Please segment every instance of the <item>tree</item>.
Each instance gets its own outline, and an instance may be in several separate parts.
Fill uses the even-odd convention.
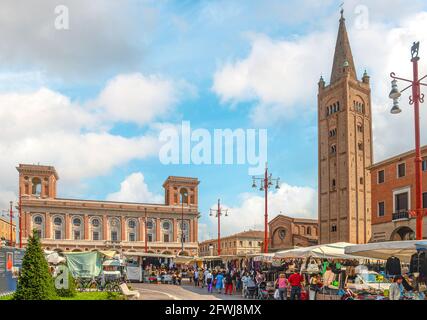
[[[43,252],[37,232],[34,229],[33,234],[29,239],[25,254],[23,259],[21,272],[18,280],[17,289],[14,295],[14,300],[50,300],[56,297],[53,279],[49,271],[48,264]]]

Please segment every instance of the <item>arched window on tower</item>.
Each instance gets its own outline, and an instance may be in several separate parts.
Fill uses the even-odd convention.
[[[38,196],[40,196],[42,191],[41,188],[42,188],[41,179],[37,177],[36,177],[32,179],[32,194]]]

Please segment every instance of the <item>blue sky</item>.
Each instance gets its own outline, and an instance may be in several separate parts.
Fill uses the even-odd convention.
[[[338,24],[340,1],[327,0],[279,1],[102,1],[61,1],[69,10],[70,30],[58,30],[54,28],[56,2],[48,0],[34,10],[24,10],[25,1],[1,1],[0,12],[10,13],[9,18],[0,16],[0,34],[4,40],[0,46],[0,119],[6,126],[0,149],[11,156],[0,159],[1,173],[0,203],[4,206],[17,192],[17,176],[14,166],[21,162],[44,163],[56,166],[60,176],[59,197],[150,201],[163,195],[162,184],[168,175],[192,176],[200,178],[201,239],[215,234],[215,225],[208,215],[209,209],[219,197],[230,210],[232,216],[223,230],[228,233],[250,228],[262,228],[262,194],[252,191],[247,165],[164,165],[158,160],[158,127],[180,125],[182,121],[190,121],[192,128],[219,129],[268,129],[268,159],[270,171],[283,182],[281,191],[272,193],[270,211],[272,217],[281,212],[293,216],[317,218],[317,82],[321,74],[329,79]],[[396,144],[382,138],[394,124],[385,109],[391,66],[404,74],[410,70],[405,63],[411,41],[427,39],[421,32],[426,24],[426,4],[421,1],[362,1],[352,0],[345,3],[347,23],[359,76],[367,69],[372,78],[374,114],[374,135],[376,160],[411,148],[411,130]],[[401,16],[391,19],[391,7],[397,9]],[[131,191],[122,188],[126,180]],[[410,121],[409,115],[400,121]]]

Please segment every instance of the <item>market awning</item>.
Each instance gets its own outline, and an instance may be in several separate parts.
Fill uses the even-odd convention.
[[[356,256],[350,255],[345,253],[345,248],[353,246],[353,244],[342,242],[337,242],[339,243],[326,244],[307,247],[304,247],[293,249],[276,252],[273,257],[280,258],[306,258],[310,257],[325,258],[354,259],[359,259],[361,258]]]
[[[262,253],[264,254],[248,255],[252,257],[253,257],[253,261],[260,262],[272,262],[275,256],[275,254],[273,253]]]
[[[64,262],[67,260],[63,257],[59,256],[60,255],[56,252],[52,252],[46,256],[46,258],[49,264],[54,264],[56,265],[62,262]]]
[[[103,266],[115,266],[119,267],[121,266],[121,262],[120,261],[115,259],[110,259],[112,260],[107,260],[103,262]]]
[[[427,241],[413,240],[409,240],[407,241],[396,241],[380,242],[358,245],[349,246],[345,248],[345,253],[348,254],[373,258],[378,259],[387,260],[389,257],[394,256],[398,258],[403,262],[409,263],[411,257],[417,250],[417,246],[422,246],[427,247]]]
[[[113,259],[117,253],[115,252],[117,251],[98,251],[102,254],[108,257],[109,258]]]
[[[126,256],[134,256],[145,257],[162,258],[175,258],[175,255],[171,255],[156,253],[137,252],[136,252],[124,252],[123,255]]]

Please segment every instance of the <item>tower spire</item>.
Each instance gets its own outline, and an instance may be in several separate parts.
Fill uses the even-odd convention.
[[[345,10],[341,9],[341,15],[338,34],[337,39],[335,50],[332,72],[331,73],[331,79],[330,83],[332,84],[336,82],[348,72],[353,79],[357,79],[356,71],[353,58],[350,44],[346,27],[344,15],[344,11]]]

